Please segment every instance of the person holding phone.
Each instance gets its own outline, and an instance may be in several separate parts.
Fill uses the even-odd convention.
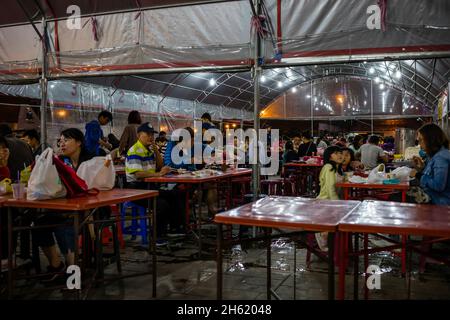
[[[156,243],[163,246],[166,242],[163,238],[167,232],[167,225],[175,226],[179,226],[183,221],[180,208],[173,206],[178,206],[177,195],[175,191],[171,191],[163,190],[156,185],[152,185],[148,186],[143,180],[148,177],[161,177],[169,173],[172,169],[168,166],[164,166],[162,158],[154,138],[156,132],[148,121],[137,128],[138,141],[128,150],[125,165],[126,178],[127,182],[127,188],[144,189],[158,189],[160,193],[157,199],[157,233],[159,238]],[[135,202],[139,205],[145,207],[147,206],[147,200]]]

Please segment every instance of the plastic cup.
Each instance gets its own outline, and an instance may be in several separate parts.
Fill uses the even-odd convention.
[[[0,183],[0,195],[6,194],[6,184],[4,183]]]
[[[24,199],[25,197],[25,184],[23,183],[14,183],[10,186],[12,186],[13,196],[14,199]]]

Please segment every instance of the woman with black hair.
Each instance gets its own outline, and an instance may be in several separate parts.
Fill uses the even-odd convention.
[[[338,146],[330,146],[325,150],[324,155],[324,165],[321,171],[319,176],[320,186],[320,193],[317,199],[324,199],[335,200],[340,199],[336,191],[336,186],[337,181],[342,179],[342,172],[341,165],[343,161],[343,156],[342,149]]]
[[[65,163],[71,167],[76,171],[81,163],[88,160],[92,159],[94,155],[88,152],[85,146],[83,133],[79,129],[75,128],[70,128],[61,132],[61,136],[59,140],[59,145],[61,154],[60,157]]]
[[[355,154],[359,151],[360,147],[364,144],[364,137],[361,135],[357,135],[353,138],[353,142],[350,144],[349,148],[352,149]]]
[[[431,204],[444,205],[450,205],[450,160],[449,141],[444,131],[438,125],[430,123],[422,126],[418,131],[418,139],[421,149],[425,151],[426,155],[426,160],[414,155],[413,159],[415,170],[411,171],[411,176],[415,176],[419,179],[421,189],[429,196]]]
[[[348,147],[341,149],[343,154],[343,161],[341,166],[342,172],[346,172],[353,171],[357,169],[363,169],[364,167],[362,163],[356,160],[355,155],[352,149]]]
[[[47,268],[49,273],[62,272],[65,268],[65,264],[61,261],[53,235],[54,233],[60,251],[65,257],[66,265],[71,265],[75,264],[74,258],[75,236],[72,226],[64,226],[52,228],[37,229],[33,231],[33,238],[42,249],[49,262],[49,266]],[[82,132],[76,128],[70,128],[61,132],[61,136],[59,140],[60,151],[61,153],[59,157],[65,164],[77,171],[81,163],[90,159],[94,156],[88,152],[85,146],[85,138]],[[35,225],[59,224],[63,225],[74,220],[67,217],[60,212],[57,213],[47,212],[35,221]],[[53,274],[47,281],[54,280],[59,274]]]
[[[287,163],[291,162],[294,160],[298,160],[298,153],[294,151],[293,141],[289,140],[285,143],[285,149],[283,155],[283,162],[282,160],[283,165]]]
[[[302,143],[299,147],[298,152],[298,157],[312,156],[313,154],[317,154],[317,147],[313,140],[311,139],[313,138],[310,132],[309,131],[305,131],[302,135]]]

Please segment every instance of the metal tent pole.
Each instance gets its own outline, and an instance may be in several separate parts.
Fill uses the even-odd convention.
[[[449,127],[448,125],[450,113],[450,81],[448,85],[447,96],[447,107],[445,115],[445,129],[447,136],[450,136]]]
[[[370,115],[371,123],[371,133],[373,136],[374,131],[373,120],[373,80],[371,80],[371,117]]]
[[[157,125],[158,129],[156,130],[161,131],[161,99],[158,103],[157,108]]]
[[[310,90],[310,97],[311,95],[310,102],[310,107],[311,125],[311,136],[314,136],[313,132],[314,132],[313,112],[313,81],[311,81]]]
[[[260,116],[260,77],[262,72],[262,68],[259,64],[259,59],[261,56],[261,40],[259,34],[255,29],[254,42],[255,45],[254,50],[254,63],[253,67],[254,87],[254,129],[256,132],[256,140],[254,143],[256,144],[256,148],[252,149],[256,151],[256,163],[252,165],[252,176],[253,198],[254,202],[258,199],[260,191],[260,181],[259,158],[259,138]],[[257,18],[261,13],[261,5],[260,0],[256,0],[254,5],[255,7]]]
[[[40,119],[41,127],[41,144],[45,144],[47,141],[47,115],[46,113],[48,96],[47,93],[48,83],[47,79],[48,67],[47,50],[48,52],[47,43],[48,38],[47,33],[47,23],[44,17],[42,20],[43,29],[42,48],[42,72],[40,81],[41,93]]]

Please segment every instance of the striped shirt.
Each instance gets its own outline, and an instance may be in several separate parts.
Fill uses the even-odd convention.
[[[132,147],[128,150],[125,164],[125,169],[127,182],[136,182],[140,180],[136,178],[135,173],[140,172],[156,173],[156,163],[155,154],[150,150],[146,147],[138,140]]]
[[[168,142],[166,141],[163,143],[158,145],[159,149],[160,152],[162,157],[164,158],[167,147]]]

